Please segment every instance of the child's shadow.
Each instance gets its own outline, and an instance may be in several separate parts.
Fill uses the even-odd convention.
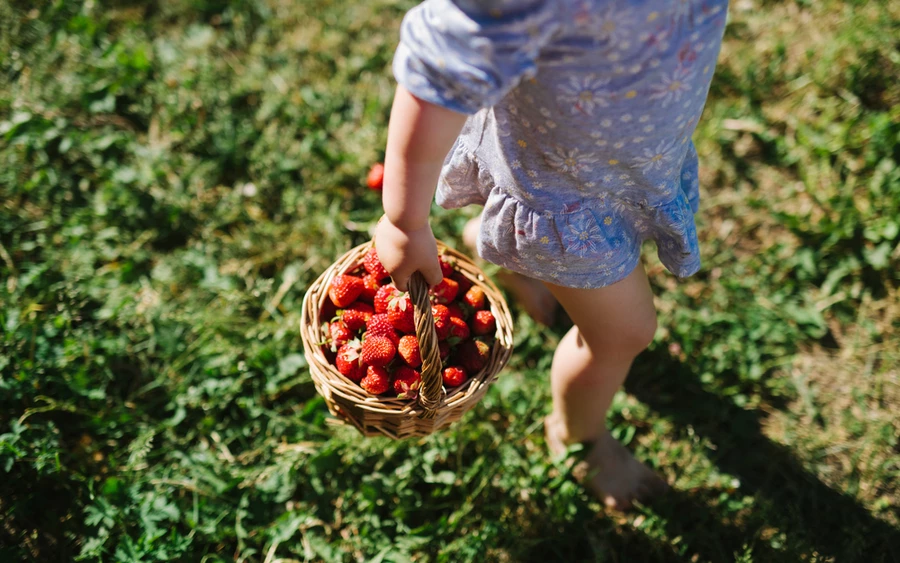
[[[738,524],[726,524],[692,492],[676,492],[653,506],[653,511],[665,519],[668,537],[680,536],[707,560],[719,560],[724,553],[745,553],[750,547],[755,558],[768,551],[766,561],[808,561],[816,553],[825,560],[879,562],[900,560],[900,530],[874,517],[853,498],[829,487],[802,466],[788,447],[770,441],[762,432],[763,412],[739,407],[727,399],[703,389],[696,373],[665,351],[657,349],[643,354],[626,383],[626,390],[659,414],[681,427],[689,427],[716,448],[705,453],[720,470],[737,478],[743,495],[755,497],[750,509],[740,515]],[[712,551],[711,538],[721,546]]]

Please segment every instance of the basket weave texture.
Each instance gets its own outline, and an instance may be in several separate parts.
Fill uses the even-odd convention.
[[[487,305],[494,315],[497,326],[487,365],[478,373],[473,375],[461,386],[445,390],[442,384],[442,368],[427,285],[418,272],[410,279],[409,288],[415,314],[416,330],[423,363],[421,368],[422,386],[417,400],[371,395],[356,383],[344,377],[328,359],[323,344],[328,338],[319,314],[327,301],[329,284],[338,275],[349,274],[360,268],[364,257],[373,245],[371,241],[350,250],[329,267],[309,288],[303,300],[301,330],[303,344],[315,386],[337,421],[353,425],[366,436],[385,436],[396,439],[425,436],[445,428],[457,421],[482,398],[511,355],[513,343],[513,323],[508,307],[500,291],[468,257],[438,242],[439,252],[452,260],[455,269],[484,291]]]

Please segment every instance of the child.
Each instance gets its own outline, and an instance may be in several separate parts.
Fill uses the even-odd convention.
[[[432,286],[442,278],[428,215],[436,186],[438,204],[451,209],[475,203],[484,205],[476,247],[482,258],[543,283],[568,313],[575,325],[558,345],[551,369],[553,410],[544,423],[550,451],[561,453],[568,444],[585,443],[587,452],[580,470],[583,483],[609,507],[623,509],[666,488],[666,482],[637,460],[605,429],[605,416],[635,357],[652,341],[657,325],[652,293],[639,257],[643,240],[655,240],[662,263],[677,276],[690,276],[701,267],[693,215],[698,209],[697,155],[690,140],[703,108],[723,34],[728,0],[428,0],[406,15],[393,66],[399,84],[392,109],[385,162],[384,217],[375,231],[378,254],[400,289],[405,289],[409,275],[418,270]]]

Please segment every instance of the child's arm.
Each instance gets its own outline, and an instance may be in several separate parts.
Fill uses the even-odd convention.
[[[437,257],[436,243],[428,220],[432,201],[444,159],[455,141],[466,119],[464,115],[418,99],[411,94],[402,86],[398,86],[392,107],[386,152],[383,200],[385,215],[377,227],[375,239],[379,259],[391,275],[396,286],[401,290],[406,290],[409,277],[416,271],[420,271],[431,286],[440,283],[442,276]]]
[[[435,241],[428,220],[431,203],[443,162],[463,126],[466,116],[496,104],[523,78],[536,75],[538,53],[561,26],[559,0],[426,0],[406,14],[401,29],[401,38],[393,63],[393,70],[399,84],[392,109],[386,156],[383,201],[386,215],[376,230],[376,244],[379,257],[399,288],[405,290],[410,274],[419,270],[430,285],[441,281]]]

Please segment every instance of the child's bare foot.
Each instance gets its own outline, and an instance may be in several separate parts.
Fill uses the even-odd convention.
[[[602,436],[589,444],[582,460],[573,469],[573,475],[606,506],[613,509],[623,511],[630,509],[635,501],[645,502],[667,490],[669,486],[660,476],[632,456],[630,452],[605,430]],[[559,455],[566,451],[566,446],[561,437],[562,430],[561,423],[552,417],[546,417],[545,422],[545,433],[549,449],[553,455]]]
[[[514,272],[504,271],[497,276],[500,284],[510,291],[523,309],[536,321],[547,326],[553,324],[558,307],[558,302],[545,285],[538,281]],[[466,225],[463,232],[463,240],[473,253],[476,252],[478,234],[481,222],[480,216],[470,220]]]

